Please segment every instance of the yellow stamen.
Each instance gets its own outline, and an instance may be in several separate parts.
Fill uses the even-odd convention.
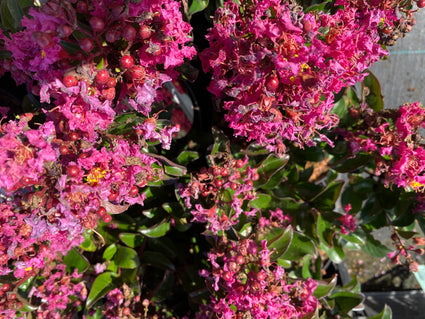
[[[92,168],[87,176],[87,182],[90,186],[94,186],[98,185],[100,179],[104,178],[106,175],[106,170],[103,169],[99,167],[94,167],[96,168]]]

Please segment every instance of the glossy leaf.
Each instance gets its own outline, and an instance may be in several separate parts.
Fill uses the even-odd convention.
[[[190,17],[194,14],[203,10],[208,6],[209,1],[207,0],[192,0],[190,6],[189,5],[188,16]]]
[[[293,261],[303,257],[304,255],[309,254],[314,256],[318,253],[315,245],[312,240],[305,236],[300,233],[294,231],[293,233],[292,240],[286,252],[282,256],[282,258]]]
[[[159,252],[149,251],[144,251],[142,256],[141,258],[141,262],[142,264],[146,264],[163,269],[167,270],[171,270],[174,271],[175,267],[173,263],[163,254]]]
[[[369,318],[370,319],[392,319],[392,312],[391,308],[387,305],[385,305],[383,310],[377,315]]]
[[[362,302],[364,298],[363,295],[349,292],[338,292],[333,294],[328,298],[330,299],[334,299],[337,306],[343,313],[348,314],[351,310]]]
[[[155,238],[161,237],[163,236],[169,231],[170,227],[170,222],[164,221],[154,226],[148,228],[144,227],[139,228],[139,232],[148,237]]]
[[[0,4],[0,14],[2,25],[14,32],[18,31],[21,25],[21,20],[23,16],[23,12],[18,3],[16,0],[3,0]]]
[[[117,266],[127,269],[133,269],[138,267],[140,263],[139,260],[137,253],[134,249],[120,245],[117,245],[117,251],[114,257],[114,260]]]
[[[67,265],[66,270],[71,273],[73,269],[77,269],[79,273],[81,273],[85,272],[88,268],[90,264],[86,257],[85,257],[78,252],[75,248],[72,248],[65,256],[62,261]]]
[[[138,247],[142,246],[146,239],[147,238],[139,234],[131,233],[121,233],[120,232],[119,237],[121,240],[123,242],[128,246],[132,248]]]
[[[289,159],[289,156],[279,157],[275,155],[270,155],[264,160],[263,160],[259,166],[257,171],[260,177],[260,179],[254,183],[258,185],[263,185],[267,183],[270,177],[277,171],[281,169],[285,166]]]
[[[107,260],[111,260],[117,251],[117,245],[115,244],[110,244],[105,250],[103,254],[103,259]]]
[[[149,239],[148,242],[148,246],[150,250],[157,251],[162,253],[168,257],[172,259],[176,257],[177,255],[177,248],[175,244],[170,238],[166,237],[160,237],[162,238]]]
[[[285,229],[278,228],[274,228],[268,232],[267,237],[266,235],[267,241],[267,245],[270,250],[277,250],[270,256],[271,260],[275,260],[279,258],[285,254],[291,244],[293,236],[293,230],[290,226]]]
[[[380,242],[373,238],[372,234],[367,234],[366,237],[366,242],[364,246],[362,247],[364,251],[373,256],[381,258],[386,256],[391,250],[387,247],[381,244]]]
[[[184,151],[180,153],[177,158],[178,163],[185,166],[191,162],[199,158],[199,153],[194,151]]]
[[[93,233],[90,231],[88,230],[83,233],[83,235],[85,240],[80,245],[80,247],[86,251],[93,252],[97,250],[97,248],[93,240]]]
[[[318,282],[318,285],[313,293],[314,297],[319,298],[317,299],[321,298],[329,296],[329,295],[335,287],[337,283],[337,277],[335,274],[333,277],[329,279],[327,283],[326,283],[323,281]]]
[[[320,245],[319,248],[324,251],[329,258],[330,259],[335,263],[341,263],[344,259],[345,255],[343,250],[341,246],[337,244],[336,245],[334,240],[334,244],[332,247],[328,247],[323,244]]]
[[[187,171],[185,167],[176,166],[164,165],[164,169],[166,174],[173,176],[181,176],[185,175]]]
[[[335,204],[339,197],[342,188],[344,183],[344,181],[336,181],[331,183],[327,186],[325,190],[324,190],[313,198],[312,201],[313,205],[320,210],[333,210],[335,206]]]
[[[251,201],[249,205],[253,208],[263,209],[268,207],[271,201],[271,197],[270,195],[259,193],[261,194],[257,194],[257,198]]]
[[[362,95],[365,99],[365,101],[374,111],[378,112],[384,110],[384,105],[382,93],[380,84],[378,80],[370,70],[368,70],[368,75],[364,79],[362,83]]]
[[[98,275],[94,281],[89,294],[86,301],[86,306],[89,308],[98,300],[103,297],[110,291],[115,288],[113,281],[112,282],[113,277],[112,273],[108,272],[105,272],[99,275]]]

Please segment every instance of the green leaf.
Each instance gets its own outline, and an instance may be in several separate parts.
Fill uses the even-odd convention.
[[[335,274],[333,277],[328,279],[326,283],[326,284],[322,281],[318,282],[318,284],[313,294],[317,299],[321,298],[329,296],[329,295],[335,287],[337,283],[337,277]]]
[[[93,235],[92,231],[88,230],[83,233],[83,237],[85,238],[84,242],[80,244],[80,247],[86,251],[93,252],[97,250],[97,248],[93,240]]]
[[[319,245],[320,250],[323,250],[332,262],[337,263],[337,264],[343,262],[345,255],[343,250],[341,246],[335,243],[337,242],[334,239],[334,244],[332,247],[332,248],[325,246],[323,243]]]
[[[157,251],[162,253],[168,257],[172,259],[176,257],[177,255],[177,248],[174,243],[170,238],[166,237],[160,237],[162,238],[149,239],[148,244],[148,248],[149,246],[150,250]]]
[[[77,43],[65,41],[66,40],[60,40],[60,44],[67,52],[68,53],[72,55],[75,55],[76,53],[81,51],[81,48]]]
[[[144,251],[142,256],[141,258],[141,262],[142,264],[146,264],[163,269],[167,270],[171,270],[174,271],[175,267],[173,263],[163,254],[159,252],[149,251]]]
[[[294,231],[293,233],[292,240],[288,249],[282,256],[283,259],[294,261],[299,259],[303,257],[308,254],[315,256],[317,253],[317,249],[312,240],[305,236],[300,233]]]
[[[308,182],[300,182],[295,185],[294,189],[297,195],[298,195],[303,199],[307,201],[308,201],[314,198],[321,193],[324,189],[322,186],[318,185]]]
[[[118,271],[118,267],[115,262],[114,260],[111,260],[108,265],[106,269],[109,271],[114,272],[112,273],[117,273]]]
[[[265,190],[269,190],[274,188],[280,184],[285,174],[286,173],[284,169],[280,169],[270,176],[270,177],[266,184],[262,185],[261,188]]]
[[[99,275],[98,275],[94,281],[89,294],[87,298],[86,305],[89,308],[98,300],[106,295],[107,293],[115,288],[115,286],[112,281],[113,274],[109,272],[105,272]]]
[[[139,259],[137,253],[134,249],[127,247],[119,245],[117,245],[117,251],[114,257],[114,260],[117,265],[118,266],[122,268],[129,269],[133,269],[138,267],[139,265]]]
[[[351,234],[342,234],[342,238],[347,241],[350,242],[360,245],[364,245],[365,244],[365,240],[357,234],[353,233],[349,233]]]
[[[183,151],[178,155],[177,160],[178,163],[185,166],[191,162],[199,158],[199,153],[194,151]]]
[[[96,311],[94,313],[86,307],[84,310],[84,318],[89,319],[103,319],[104,317],[104,315],[101,307],[96,307]]]
[[[329,297],[329,299],[334,299],[337,306],[340,310],[346,314],[348,314],[351,310],[362,302],[364,298],[363,295],[349,292],[336,292]]]
[[[343,188],[344,181],[334,181],[336,182],[331,182],[325,189],[314,198],[312,200],[313,205],[318,209],[321,210],[332,210],[335,208],[335,204],[338,199],[341,192],[342,186]]]
[[[332,168],[335,170],[341,173],[346,173],[351,172],[363,166],[367,163],[372,160],[373,156],[366,154],[357,154],[355,158],[351,158],[344,161]]]
[[[381,92],[381,88],[380,84],[378,80],[370,70],[368,70],[369,75],[365,77],[362,83],[362,95],[365,99],[365,101],[374,111],[379,112],[383,110],[384,106],[383,97]]]
[[[276,172],[281,169],[285,166],[289,159],[289,156],[287,156],[279,157],[273,154],[272,154],[262,161],[258,167],[257,171],[260,177],[260,179],[254,183],[257,185],[263,185],[267,183],[272,175]]]
[[[3,26],[9,29],[13,32],[18,31],[21,26],[21,21],[23,17],[23,13],[21,8],[17,0],[2,0],[0,6],[0,15]]]
[[[170,227],[170,222],[168,221],[163,221],[161,223],[151,227],[147,228],[143,225],[140,229],[139,227],[139,232],[148,237],[155,238],[161,237],[163,236],[169,231]]]
[[[348,110],[345,103],[345,99],[343,98],[341,98],[335,103],[331,111],[332,114],[335,114],[341,119],[348,114]]]
[[[12,52],[3,50],[0,50],[0,60],[8,59],[11,58],[12,54]]]
[[[285,229],[278,228],[274,228],[268,232],[267,236],[266,234],[267,244],[269,250],[275,250],[270,257],[271,260],[275,260],[279,258],[285,254],[291,244],[293,236],[293,230],[290,226]]]
[[[185,212],[182,207],[178,202],[170,202],[162,204],[162,207],[166,212],[175,217],[182,217],[185,213]]]
[[[138,247],[142,246],[146,239],[147,238],[139,234],[131,233],[121,233],[120,232],[119,237],[121,240],[123,242],[128,246],[132,248]]]
[[[66,270],[67,272],[71,272],[74,270],[72,269],[77,269],[79,273],[82,273],[86,271],[90,265],[87,259],[82,255],[74,248],[72,248],[65,256],[63,259],[64,263],[67,265]]]
[[[173,176],[181,176],[185,175],[187,171],[185,167],[180,167],[174,166],[164,165],[164,169],[166,174]]]
[[[391,308],[387,305],[385,304],[384,308],[378,315],[368,318],[371,319],[392,319],[392,312]]]
[[[271,201],[271,197],[270,195],[259,193],[261,194],[257,194],[257,198],[251,201],[249,205],[253,208],[263,209],[269,207],[269,205]]]
[[[209,1],[207,0],[192,0],[192,1],[189,7],[188,14],[189,18],[195,13],[199,12],[205,9],[208,5]]]
[[[117,250],[117,248],[116,244],[110,244],[105,250],[103,254],[103,259],[107,260],[111,260],[115,254]]]
[[[332,225],[331,223],[323,219],[322,214],[318,214],[318,216],[316,224],[316,232],[319,238],[322,243],[329,247],[333,247],[333,238],[335,234],[335,231],[331,229]]]
[[[364,246],[362,247],[364,251],[373,256],[381,258],[386,256],[386,254],[392,251],[387,247],[383,245],[378,241],[370,234],[366,234],[366,242]]]

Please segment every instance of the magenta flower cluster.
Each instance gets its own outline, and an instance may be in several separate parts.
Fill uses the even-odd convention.
[[[219,241],[216,248],[208,254],[212,267],[211,272],[204,270],[200,274],[212,281],[212,287],[217,293],[212,299],[210,304],[204,307],[203,311],[197,315],[197,318],[213,318],[215,314],[224,319],[243,318],[246,313],[257,319],[278,318],[301,318],[315,310],[318,305],[318,300],[312,295],[317,286],[313,279],[302,281],[291,279],[283,268],[270,260],[271,251],[267,248],[267,243],[264,239],[259,246],[253,239],[243,239],[238,242],[228,241]]]
[[[184,200],[187,207],[192,209],[193,221],[207,224],[207,229],[217,235],[220,231],[227,230],[238,223],[241,214],[252,217],[256,215],[257,209],[251,207],[249,210],[243,209],[243,205],[256,198],[253,186],[253,180],[257,180],[259,176],[256,170],[247,165],[248,158],[236,160],[229,158],[219,164],[214,164],[208,169],[204,168],[198,174],[194,175],[186,187],[181,187],[180,195]]]
[[[248,141],[253,140],[273,151],[281,152],[285,150],[283,142],[287,140],[310,146],[314,144],[313,138],[318,135],[322,141],[332,142],[319,133],[321,129],[334,127],[339,119],[330,113],[333,106],[333,94],[341,89],[363,79],[365,75],[364,71],[373,63],[386,54],[379,43],[378,29],[382,21],[391,21],[397,17],[390,13],[398,10],[391,6],[385,10],[378,6],[365,1],[361,5],[347,1],[340,1],[344,8],[339,9],[333,14],[322,14],[304,13],[300,8],[288,1],[268,0],[238,5],[231,1],[225,1],[225,7],[217,10],[213,27],[207,36],[211,46],[200,54],[204,70],[213,72],[213,78],[208,90],[218,97],[224,98],[223,107],[226,119],[234,130],[235,135],[246,137]]]
[[[375,174],[384,176],[386,186],[393,185],[400,187],[421,190],[425,184],[425,178],[422,173],[425,167],[425,152],[419,136],[419,130],[423,125],[425,117],[425,108],[418,102],[410,104],[406,104],[395,110],[389,110],[378,113],[375,117],[372,110],[366,109],[359,114],[363,119],[363,124],[349,131],[343,131],[342,134],[349,144],[352,152],[356,153],[360,151],[373,154],[375,159],[376,165]]]
[[[83,241],[83,233],[88,229],[94,229],[100,219],[107,223],[113,219],[111,215],[123,212],[132,204],[144,204],[143,188],[150,182],[156,182],[163,178],[162,164],[146,151],[149,143],[161,143],[163,148],[168,149],[177,127],[157,125],[157,114],[163,107],[160,102],[151,105],[162,97],[159,90],[164,82],[178,77],[177,67],[195,55],[195,49],[189,45],[191,26],[183,21],[179,3],[174,1],[144,1],[104,0],[95,2],[51,0],[29,10],[29,15],[23,18],[21,31],[7,35],[0,33],[0,39],[12,56],[2,64],[2,71],[10,71],[17,84],[27,83],[33,94],[40,96],[45,120],[41,124],[30,114],[22,114],[18,120],[3,123],[0,130],[0,275],[12,272],[15,277],[25,279],[42,273],[48,280],[41,289],[31,292],[31,296],[39,297],[46,306],[39,307],[40,314],[49,318],[57,318],[67,303],[75,302],[68,297],[78,295],[77,286],[72,285],[63,265],[58,265],[56,270],[49,266]],[[139,119],[129,124],[125,135],[114,133],[116,118],[129,112]],[[68,283],[57,283],[66,279]]]

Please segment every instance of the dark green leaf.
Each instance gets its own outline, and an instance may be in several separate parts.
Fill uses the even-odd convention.
[[[314,198],[312,200],[313,205],[320,210],[333,210],[335,206],[335,204],[339,197],[342,188],[344,183],[344,181],[334,181],[336,182],[331,182],[325,189]]]
[[[348,111],[345,103],[345,99],[343,98],[341,98],[335,103],[331,111],[331,113],[338,115],[338,116],[340,119],[344,117],[344,116],[348,114]]]
[[[330,296],[329,295],[335,287],[337,283],[337,277],[335,274],[333,277],[328,279],[326,283],[325,283],[322,281],[318,282],[318,285],[314,292],[313,296],[319,299],[327,296]]]
[[[17,0],[3,0],[0,5],[0,13],[2,24],[5,27],[9,29],[13,32],[14,32],[18,31],[21,25],[21,21],[23,17],[23,13],[21,9]]]
[[[305,236],[299,233],[294,231],[293,233],[292,240],[290,243],[289,247],[286,252],[282,256],[282,258],[288,260],[297,260],[303,257],[308,254],[315,256],[317,253],[317,249],[312,240]]]
[[[387,247],[383,245],[378,241],[370,234],[366,234],[366,242],[364,246],[362,247],[364,251],[373,256],[381,258],[386,256],[391,250]]]
[[[257,171],[260,176],[260,180],[257,183],[260,185],[265,184],[269,179],[276,171],[281,169],[285,166],[289,159],[289,156],[279,157],[273,154],[268,156],[265,160],[263,160],[259,166]]]
[[[66,255],[63,259],[64,263],[67,265],[66,270],[71,273],[74,269],[77,269],[79,273],[82,273],[86,271],[89,266],[89,263],[87,259],[82,255],[74,248],[72,248]]]
[[[392,319],[392,312],[391,308],[387,305],[385,305],[383,310],[377,315],[369,318],[370,319]]]
[[[271,260],[275,260],[279,258],[286,253],[291,244],[293,235],[293,230],[290,226],[285,229],[279,228],[274,228],[268,232],[266,236],[267,240],[267,245],[270,250],[275,250],[271,256],[270,255]],[[285,255],[286,260],[287,259]]]
[[[317,220],[316,227],[316,231],[319,238],[322,243],[329,247],[333,247],[333,239],[335,232],[335,231],[331,229],[332,224],[329,222],[323,219],[322,214],[319,214]]]
[[[323,244],[320,245],[319,248],[324,251],[329,258],[330,259],[335,263],[341,263],[344,259],[345,255],[343,250],[341,246],[334,241],[334,246],[333,244],[332,248],[328,247]]]
[[[114,289],[115,287],[112,281],[113,274],[109,272],[105,272],[99,275],[98,275],[94,281],[89,294],[87,298],[86,305],[89,308],[98,300],[103,297],[110,291]]]
[[[117,251],[114,257],[114,260],[117,265],[118,266],[122,268],[129,269],[133,269],[138,267],[139,265],[139,259],[137,253],[134,249],[127,247],[119,245],[117,245]]]
[[[163,254],[159,252],[149,251],[144,251],[142,256],[141,258],[141,262],[142,264],[146,264],[163,269],[167,270],[171,270],[174,271],[175,267],[173,263]]]
[[[12,54],[12,52],[3,50],[0,50],[0,60],[8,59],[11,58]]]
[[[363,295],[349,292],[338,292],[333,294],[328,298],[330,299],[334,299],[337,306],[343,313],[348,314],[351,310],[362,302],[364,298]]]
[[[300,182],[295,185],[295,192],[303,199],[307,201],[311,200],[312,199],[322,192],[324,188],[322,186],[318,185],[308,182]]]
[[[117,248],[116,244],[110,244],[105,250],[103,254],[103,259],[107,260],[111,260],[115,254],[117,250]]]
[[[164,165],[165,173],[172,176],[181,176],[185,175],[187,171],[185,167],[181,167],[175,166]]]
[[[384,108],[383,96],[382,96],[380,83],[370,70],[368,70],[369,75],[365,77],[362,83],[362,95],[365,99],[366,102],[374,111],[379,112],[383,110]]]
[[[265,190],[269,190],[274,188],[280,184],[285,174],[285,170],[281,169],[279,170],[270,176],[269,180],[265,184],[260,187]]]
[[[271,197],[270,195],[259,193],[261,194],[257,194],[257,198],[251,201],[249,205],[251,206],[249,207],[261,209],[266,208],[268,207],[271,201]]]
[[[184,214],[185,213],[181,205],[177,202],[168,202],[170,203],[166,203],[162,204],[162,208],[168,213],[173,216],[182,217]]]
[[[104,317],[104,313],[103,315],[102,308],[100,307],[96,307],[96,311],[94,313],[90,310],[87,308],[84,309],[84,318],[89,319],[103,319]]]
[[[169,231],[170,227],[170,222],[168,221],[164,221],[159,224],[148,228],[144,227],[143,225],[140,229],[139,227],[139,232],[148,237],[155,238],[161,237],[163,236]]]
[[[138,247],[142,246],[146,239],[146,237],[139,234],[131,233],[121,233],[120,232],[119,237],[121,240],[123,242],[128,246],[132,248]]]
[[[180,153],[177,158],[178,163],[185,166],[191,162],[199,158],[199,153],[194,151],[184,151]]]
[[[163,253],[163,254],[172,259],[176,257],[177,252],[177,248],[174,243],[170,238],[166,237],[160,237],[162,238],[150,239],[149,238],[148,245],[148,246],[151,250]]]
[[[62,40],[61,39],[60,44],[67,52],[68,53],[72,55],[76,54],[76,53],[81,51],[81,49],[79,45],[76,43]]]
[[[355,158],[351,158],[344,161],[333,167],[334,170],[341,173],[346,173],[351,172],[357,169],[362,166],[363,166],[370,161],[371,161],[372,157],[371,155],[359,154],[357,154]]]

